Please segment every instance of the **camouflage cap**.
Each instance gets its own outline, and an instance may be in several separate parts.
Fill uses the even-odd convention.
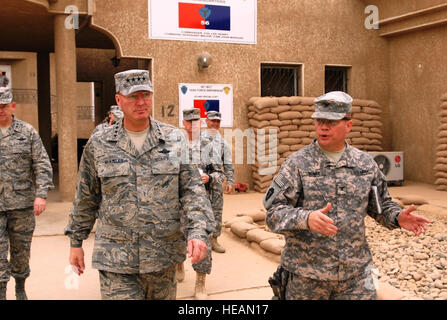
[[[210,111],[206,113],[207,117],[207,119],[212,120],[221,120],[221,113],[216,111]]]
[[[124,116],[124,114],[119,106],[115,105],[112,105],[110,108],[109,114],[111,113],[118,119],[122,119]]]
[[[315,111],[311,117],[315,119],[319,119],[338,120],[343,119],[347,113],[351,113],[352,107],[352,97],[345,93],[340,91],[333,91],[323,95],[319,97],[314,100],[315,104]]]
[[[153,86],[150,80],[149,75],[149,71],[145,70],[132,69],[134,70],[129,70],[122,72],[116,73],[115,76],[116,93],[119,93],[126,96],[132,93],[139,91],[148,91],[153,92]]]
[[[0,87],[0,104],[8,104],[12,102],[13,96],[10,88],[2,87]]]
[[[194,109],[187,109],[183,110],[183,120],[188,120],[186,121],[193,120],[199,120],[200,118],[200,109],[196,108],[192,108]]]

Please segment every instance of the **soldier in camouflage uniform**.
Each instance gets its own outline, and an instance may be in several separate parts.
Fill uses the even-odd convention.
[[[226,183],[225,192],[228,194],[232,193],[234,181],[234,167],[232,161],[232,156],[230,148],[219,132],[221,120],[221,113],[216,111],[208,111],[207,114],[206,124],[207,122],[207,129],[201,131],[201,136],[212,140],[212,155],[213,163],[218,164],[223,168],[227,180]],[[213,234],[212,241],[212,250],[219,253],[225,253],[225,248],[216,239],[221,235],[222,225],[223,195],[222,184],[213,184],[210,195],[210,199],[216,223],[216,230]]]
[[[103,122],[97,125],[92,133],[92,135],[101,130],[103,130],[108,127],[112,125],[123,118],[123,113],[120,108],[119,106],[115,105],[111,106],[106,118],[103,121]]]
[[[391,229],[402,227],[418,235],[427,228],[428,219],[412,214],[414,206],[402,211],[391,199],[384,176],[371,156],[345,143],[345,136],[353,128],[350,118],[352,98],[343,92],[331,92],[315,99],[315,112],[312,117],[316,120],[315,126],[317,140],[287,158],[265,196],[264,205],[268,209],[266,221],[272,231],[284,234],[286,238],[286,244],[281,257],[281,265],[289,274],[285,292],[285,299],[376,299],[376,290],[372,280],[372,257],[366,240],[364,219],[367,214],[384,226]]]
[[[15,279],[16,285],[15,290],[17,300],[26,300],[25,280],[30,274],[29,262],[32,237],[35,225],[35,215],[40,215],[45,209],[48,190],[53,187],[52,178],[52,168],[48,155],[36,130],[29,124],[18,119],[13,114],[16,107],[10,88],[0,88],[0,299],[6,299],[6,285],[12,275]],[[8,264],[8,254],[10,246],[10,261]]]
[[[188,161],[194,164],[197,164],[204,184],[205,184],[208,198],[211,200],[215,185],[221,185],[225,177],[220,165],[213,163],[210,151],[212,151],[212,141],[210,137],[200,135],[200,109],[194,108],[183,110],[183,124],[186,130],[188,144],[183,145],[183,152],[188,152]],[[207,240],[208,250],[206,258],[199,262],[192,265],[196,273],[195,296],[198,300],[206,299],[207,295],[205,286],[206,274],[211,274],[212,265],[211,236]],[[184,276],[184,268],[183,264],[179,264],[177,269],[178,275],[180,281]],[[211,218],[214,220],[214,216]]]
[[[88,236],[98,216],[92,262],[93,267],[99,270],[102,299],[176,299],[175,265],[185,260],[186,251],[194,263],[204,258],[207,252],[206,242],[213,229],[212,212],[196,165],[181,163],[176,156],[179,142],[175,127],[155,120],[151,117],[153,88],[149,78],[149,72],[144,70],[129,70],[115,75],[117,103],[124,113],[124,119],[91,137],[85,147],[80,164],[77,187],[68,225],[64,232],[71,238],[70,263],[82,274],[85,267],[82,243]],[[181,209],[183,214],[183,229],[187,231],[187,243],[181,228]]]

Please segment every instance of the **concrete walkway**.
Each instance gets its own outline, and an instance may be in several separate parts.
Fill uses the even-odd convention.
[[[100,299],[98,271],[91,268],[91,260],[94,237],[92,234],[84,243],[85,258],[87,267],[85,273],[79,278],[72,273],[68,262],[69,246],[69,239],[62,234],[67,222],[71,203],[58,202],[58,193],[53,190],[49,196],[47,210],[36,219],[37,223],[32,245],[31,260],[31,275],[26,284],[29,299],[44,300],[85,300]],[[278,263],[254,250],[245,242],[233,235],[229,230],[224,229],[219,240],[228,251],[224,254],[213,253],[213,270],[211,275],[207,277],[206,285],[210,300],[249,300],[253,299],[260,300],[269,299],[273,296],[267,280],[276,269]],[[229,220],[240,212],[262,208],[262,202],[263,194],[250,192],[239,194],[225,195],[223,221]],[[410,194],[414,194],[422,196],[431,204],[441,205],[447,207],[447,192],[436,191],[433,186],[418,183],[406,182],[404,187],[390,187],[391,196]],[[185,264],[186,275],[184,282],[178,283],[177,298],[184,300],[193,299],[194,291],[195,273],[188,258]],[[380,291],[379,298],[384,299],[400,299],[399,290],[385,285]],[[14,281],[12,278],[8,285],[7,299],[14,299]]]

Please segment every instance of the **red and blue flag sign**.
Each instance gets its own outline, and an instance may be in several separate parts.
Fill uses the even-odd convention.
[[[179,27],[182,28],[203,29],[218,30],[223,30],[230,31],[231,22],[230,7],[228,6],[207,5],[203,4],[183,3],[179,2]]]
[[[198,100],[194,99],[194,108],[199,108],[201,111],[201,118],[206,118],[206,112],[211,111],[215,111],[220,112],[220,109],[219,100]]]

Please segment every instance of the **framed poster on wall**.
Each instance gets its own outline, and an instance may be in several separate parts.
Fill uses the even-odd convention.
[[[11,88],[12,86],[11,69],[11,65],[0,65],[0,87],[7,87]]]
[[[201,118],[202,126],[206,128],[206,111],[217,111],[222,114],[221,127],[233,127],[233,88],[231,84],[208,84],[186,83],[179,83],[179,126],[183,127],[182,121],[183,119],[183,109],[199,108],[201,111]]]
[[[149,38],[154,39],[209,42],[213,42],[247,44],[257,44],[257,0],[172,0],[168,1],[152,0],[148,0]]]

